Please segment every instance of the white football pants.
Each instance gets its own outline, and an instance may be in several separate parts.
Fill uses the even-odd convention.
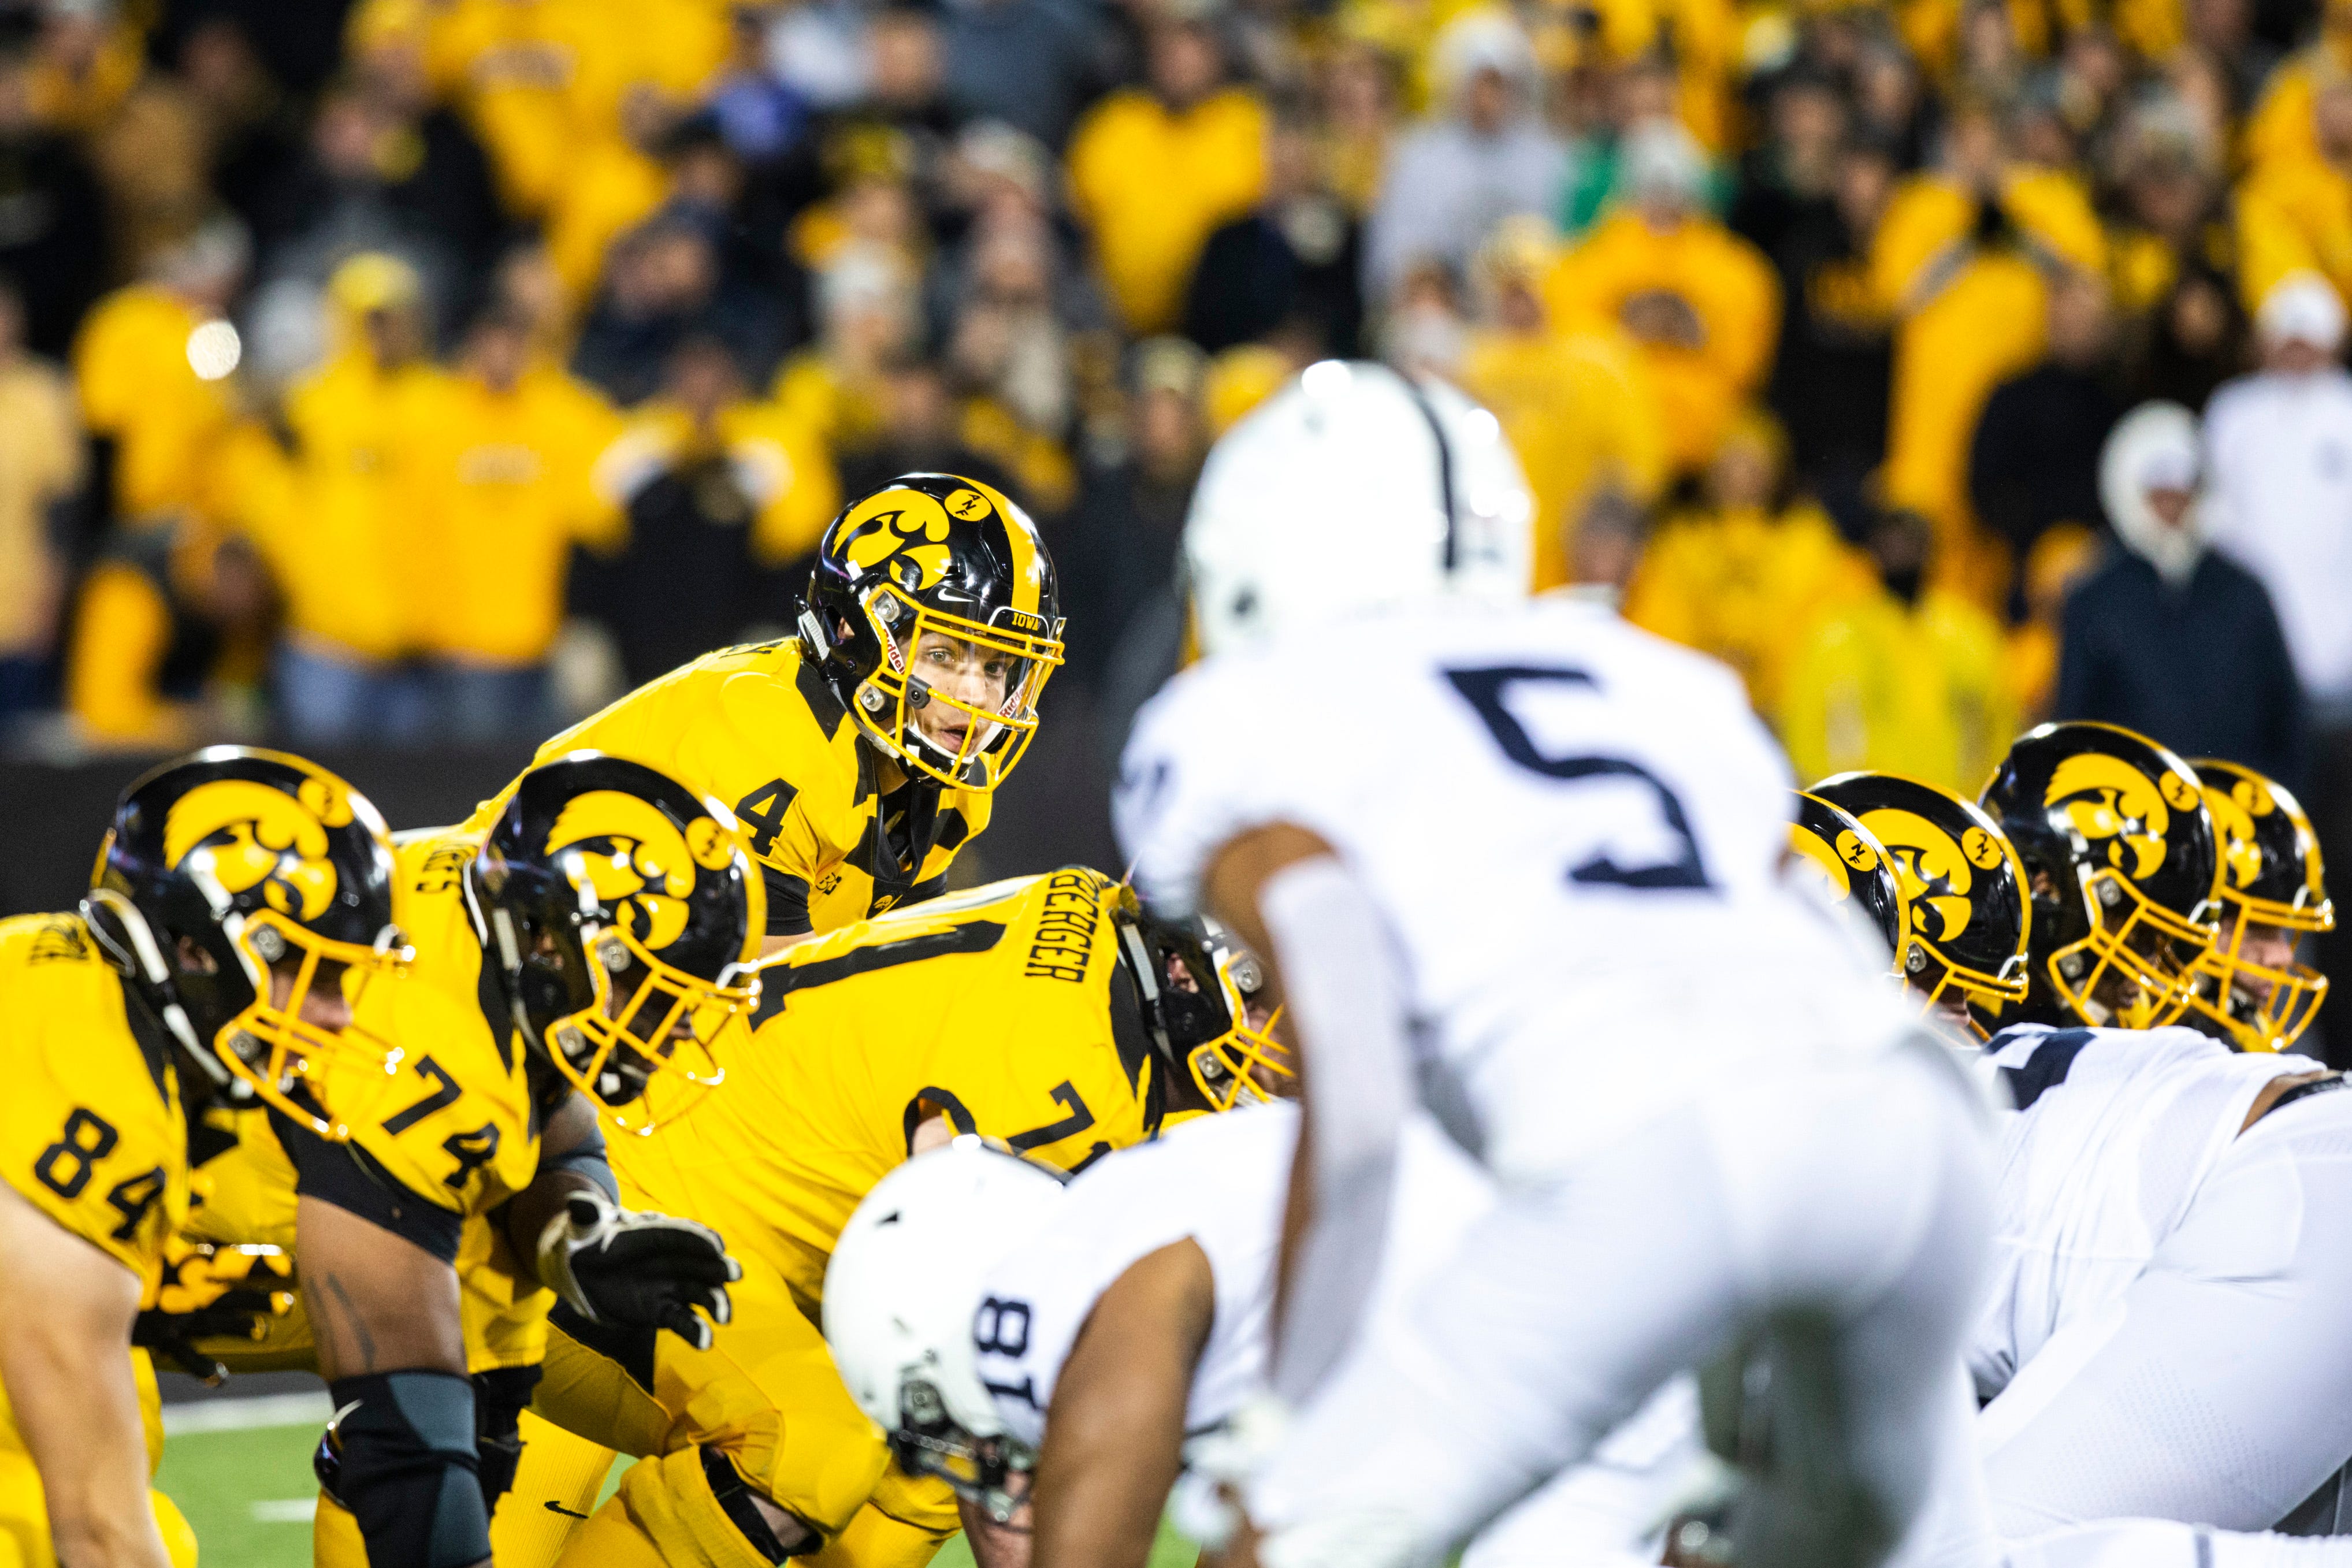
[[[1825,1310],[1835,1324],[1850,1465],[1886,1518],[1901,1529],[1921,1507],[1942,1446],[1955,1440],[1947,1396],[1986,1249],[1989,1194],[1987,1117],[1957,1067],[1925,1039],[1894,1052],[1833,1066],[1798,1062],[1751,1072],[1664,1115],[1545,1184],[1506,1190],[1413,1297],[1354,1346],[1248,1492],[1267,1568],[1376,1568],[1433,1562],[1549,1479],[1576,1464],[1660,1385],[1780,1309]]]

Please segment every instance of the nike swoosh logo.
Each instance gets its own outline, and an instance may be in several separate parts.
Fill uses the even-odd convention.
[[[589,1516],[584,1513],[575,1511],[564,1507],[558,1502],[551,1500],[543,1503],[546,1510],[577,1520],[586,1520]]]

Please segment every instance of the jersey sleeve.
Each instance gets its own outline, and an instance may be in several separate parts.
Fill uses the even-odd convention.
[[[1213,660],[1181,674],[1141,710],[1123,754],[1113,800],[1113,823],[1144,901],[1166,914],[1186,915],[1197,909],[1208,861],[1225,842],[1246,829],[1281,819],[1306,821],[1306,806],[1283,787],[1285,769],[1279,749],[1295,740],[1295,727],[1267,719],[1268,700],[1255,662]]]

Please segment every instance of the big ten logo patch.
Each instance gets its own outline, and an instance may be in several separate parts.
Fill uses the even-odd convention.
[[[1032,933],[1024,976],[1079,984],[1086,979],[1101,916],[1100,883],[1093,874],[1066,870],[1049,877],[1037,925]]]

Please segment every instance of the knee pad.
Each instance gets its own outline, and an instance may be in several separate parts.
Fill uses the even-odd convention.
[[[337,1380],[329,1390],[337,1410],[316,1460],[322,1487],[356,1518],[372,1562],[415,1564],[420,1568],[461,1568],[489,1557],[488,1514],[480,1488],[474,1389],[467,1377],[443,1372],[404,1371]]]
[[[639,1555],[622,1547],[614,1533],[623,1524],[651,1549],[652,1559],[674,1568],[770,1568],[788,1559],[751,1501],[751,1491],[723,1453],[690,1447],[660,1458],[644,1459],[626,1471],[615,1498],[575,1535],[562,1563],[600,1563]]]
[[[512,1486],[522,1450],[519,1418],[530,1403],[533,1391],[541,1374],[536,1365],[496,1369],[473,1374],[478,1478],[487,1513],[495,1514],[499,1500]]]

